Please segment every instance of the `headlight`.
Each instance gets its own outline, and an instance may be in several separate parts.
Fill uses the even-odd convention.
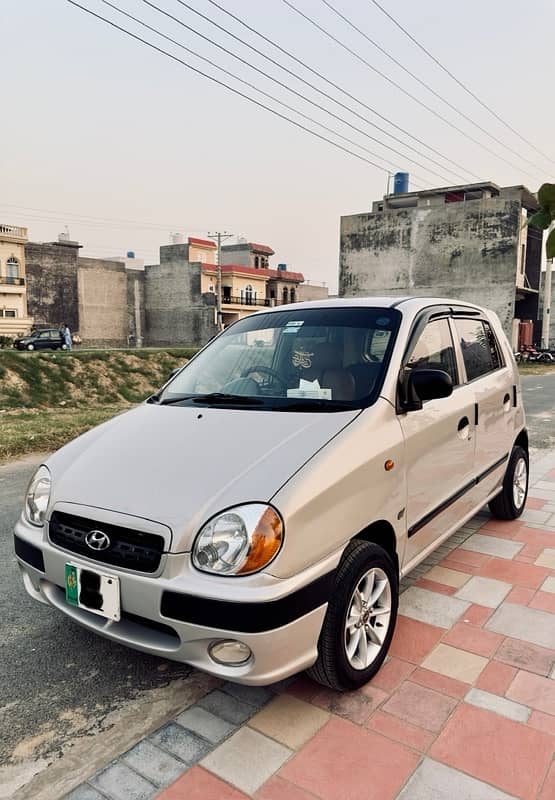
[[[24,510],[24,515],[29,522],[39,527],[43,525],[50,497],[51,485],[51,478],[49,470],[44,466],[40,466],[33,477],[29,485],[26,496]]]
[[[193,564],[202,571],[224,575],[246,575],[260,570],[269,564],[278,552],[283,540],[283,522],[277,511],[267,505],[254,503],[235,507],[214,517],[200,530],[193,547]]]

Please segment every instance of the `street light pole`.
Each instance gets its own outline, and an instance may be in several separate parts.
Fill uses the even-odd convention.
[[[212,234],[208,234],[208,238],[215,240],[217,243],[217,275],[216,298],[216,322],[218,331],[223,331],[222,300],[222,281],[221,246],[222,240],[233,237],[235,235],[224,231],[222,232],[216,232]]]

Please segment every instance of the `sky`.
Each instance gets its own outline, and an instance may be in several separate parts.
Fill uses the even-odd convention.
[[[226,15],[207,0],[186,0],[187,4],[223,27],[221,31],[176,0],[152,0],[153,4],[244,59],[242,63],[140,0],[111,0],[114,4],[177,41],[172,44],[124,17],[101,0],[78,0],[81,4],[114,21],[196,67],[358,154],[362,159],[334,147],[61,0],[2,0],[0,7],[3,79],[0,134],[0,222],[28,226],[31,241],[53,241],[67,225],[71,238],[81,242],[83,255],[106,257],[133,251],[148,263],[157,263],[158,249],[175,232],[201,237],[219,229],[274,247],[273,264],[284,263],[307,278],[337,288],[340,216],[368,211],[373,201],[385,195],[389,172],[409,171],[413,189],[487,180],[503,185],[523,184],[535,191],[544,180],[555,180],[555,105],[549,99],[552,93],[552,32],[555,28],[555,4],[550,0],[537,0],[533,5],[511,0],[394,0],[379,2],[444,65],[542,154],[514,134],[469,96],[383,15],[371,0],[327,0],[287,0],[386,76],[380,76],[280,0],[218,0],[218,4],[349,93],[349,98]],[[182,50],[181,43],[333,130],[332,134]],[[469,119],[465,119],[411,77],[332,11],[333,7]],[[345,104],[344,108],[301,82],[301,77]],[[421,141],[421,145],[371,112],[368,106]],[[388,77],[433,110],[427,110],[387,81]],[[259,50],[259,55],[227,34],[232,32]],[[281,81],[281,86],[251,69],[252,65]],[[335,113],[335,118],[308,102],[304,97]],[[370,126],[366,120],[381,125],[385,134]]]

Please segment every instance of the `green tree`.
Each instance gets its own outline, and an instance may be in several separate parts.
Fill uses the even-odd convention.
[[[555,221],[555,184],[548,183],[544,183],[538,191],[537,196],[540,209],[527,221],[530,226],[544,230],[548,229]],[[555,226],[549,233],[546,244],[546,255],[547,259],[551,259],[555,258]]]

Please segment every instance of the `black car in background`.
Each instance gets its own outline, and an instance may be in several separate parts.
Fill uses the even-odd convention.
[[[28,350],[30,351],[44,349],[49,349],[56,350],[61,349],[66,350],[67,346],[64,341],[63,335],[61,331],[57,329],[46,329],[33,331],[27,336],[16,339],[13,346],[19,350]]]

